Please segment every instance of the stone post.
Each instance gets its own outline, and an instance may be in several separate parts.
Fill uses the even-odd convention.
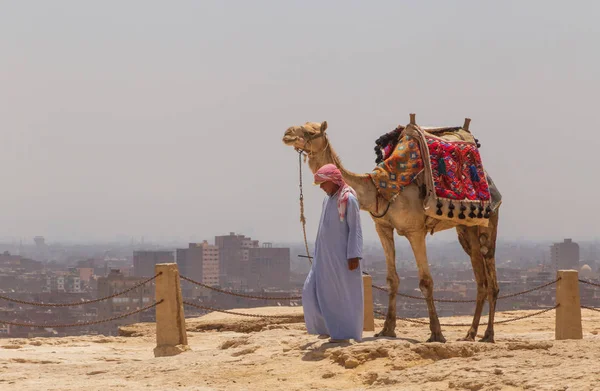
[[[156,301],[164,300],[156,306],[156,333],[157,345],[154,351],[155,357],[172,356],[188,350],[183,303],[180,284],[180,279],[177,264],[174,263],[156,264],[155,269],[156,274],[163,272],[156,279]]]
[[[582,327],[578,273],[576,270],[559,270],[557,274],[559,280],[556,287],[556,302],[559,306],[556,310],[555,340],[574,339],[583,339]]]
[[[362,276],[363,280],[364,296],[364,322],[363,331],[375,331],[374,320],[373,304],[372,283],[372,276],[363,274]]]

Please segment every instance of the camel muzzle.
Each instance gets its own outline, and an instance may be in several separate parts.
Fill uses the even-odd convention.
[[[287,145],[293,145],[297,140],[298,142],[298,136],[295,135],[293,130],[292,129],[288,129],[285,133],[282,142]]]

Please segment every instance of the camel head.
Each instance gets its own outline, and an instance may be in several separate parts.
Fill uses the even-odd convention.
[[[327,128],[327,122],[325,121],[321,123],[308,122],[301,126],[293,126],[287,129],[283,138],[283,142],[285,145],[292,146],[296,149],[301,150],[310,155],[324,150],[327,146],[327,139],[325,136],[325,132]]]

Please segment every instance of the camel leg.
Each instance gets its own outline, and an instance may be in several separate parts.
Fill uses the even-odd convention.
[[[389,292],[389,299],[387,315],[382,331],[374,335],[377,337],[381,336],[392,337],[396,337],[395,329],[396,325],[396,296],[399,284],[399,278],[397,274],[396,267],[394,236],[394,231],[393,227],[380,223],[376,222],[376,230],[380,239],[386,257],[387,271],[387,280]]]
[[[477,285],[477,291],[476,306],[472,324],[465,338],[461,339],[464,341],[474,341],[476,337],[481,316],[487,293],[487,280],[484,268],[484,262],[480,250],[480,244],[478,234],[478,227],[457,226],[457,230],[459,241],[464,250],[470,257]]]
[[[483,259],[483,264],[487,282],[487,289],[489,308],[489,318],[487,328],[483,338],[479,341],[494,343],[494,320],[496,304],[499,292],[495,263],[495,252],[497,235],[497,231],[499,218],[497,209],[490,217],[488,227],[480,227],[479,232],[480,252]]]
[[[407,235],[407,238],[411,245],[416,261],[418,269],[420,281],[419,286],[426,300],[428,308],[430,324],[431,335],[427,342],[447,342],[443,335],[433,299],[433,280],[429,268],[426,251],[426,232],[418,232]]]

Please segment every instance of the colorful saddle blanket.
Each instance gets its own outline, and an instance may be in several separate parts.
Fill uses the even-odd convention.
[[[437,197],[451,200],[490,201],[490,194],[479,152],[475,145],[465,142],[447,142],[443,140],[426,136],[432,170],[433,179]]]
[[[459,128],[444,128],[432,129],[431,133],[415,125],[408,125],[401,134],[396,148],[388,158],[377,166],[370,175],[380,194],[391,203],[405,187],[416,181],[425,185],[426,193],[424,202],[425,214],[435,218],[445,220],[453,220],[460,224],[473,225],[486,225],[492,209],[490,190],[475,139],[469,132]]]
[[[424,167],[418,142],[416,138],[406,135],[402,133],[390,156],[378,165],[371,174],[371,177],[380,194],[387,200],[391,202],[404,188],[413,182]]]

